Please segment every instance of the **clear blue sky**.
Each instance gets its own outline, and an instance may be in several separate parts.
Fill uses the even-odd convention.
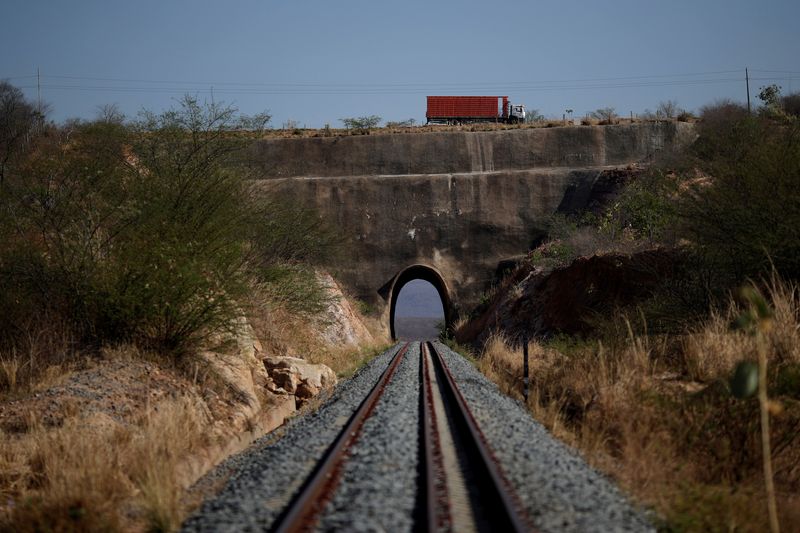
[[[744,67],[753,69],[752,90],[775,81],[787,92],[800,90],[800,0],[672,0],[430,1],[330,0],[191,1],[185,0],[79,0],[73,1],[3,0],[0,24],[0,74],[36,98],[36,67],[41,71],[42,98],[53,106],[52,118],[94,117],[98,105],[116,103],[129,116],[141,109],[162,110],[186,91],[209,99],[212,86],[215,98],[234,104],[246,113],[270,110],[275,128],[291,119],[309,127],[340,126],[339,118],[376,114],[387,120],[424,119],[426,94],[475,94],[506,95],[549,116],[559,116],[569,107],[578,115],[609,105],[622,114],[655,108],[661,100],[672,99],[691,110],[722,96],[744,101]]]

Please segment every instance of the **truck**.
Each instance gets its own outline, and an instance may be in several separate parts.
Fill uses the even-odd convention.
[[[526,113],[524,105],[510,103],[507,96],[427,96],[427,111],[426,115],[427,123],[440,124],[456,124],[482,122],[515,123],[524,122]]]

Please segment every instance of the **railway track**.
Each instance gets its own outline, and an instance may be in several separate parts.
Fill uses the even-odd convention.
[[[534,527],[543,532],[632,532],[655,531],[646,514],[632,506],[612,482],[594,470],[531,418],[525,406],[504,395],[467,360],[439,343],[428,345],[413,343],[388,349],[336,388],[318,410],[287,422],[280,439],[270,438],[229,459],[236,469],[222,488],[182,524],[185,533],[207,533],[249,531],[529,531]]]
[[[443,359],[431,343],[421,345],[419,364],[420,368],[421,442],[417,491],[420,503],[413,529],[421,531],[532,531],[532,527],[459,390]],[[337,489],[353,446],[358,442],[367,419],[371,416],[409,349],[407,343],[394,357],[375,386],[350,419],[297,494],[276,521],[272,531],[284,533],[314,530]]]
[[[425,343],[422,348],[424,403],[423,413],[424,441],[424,458],[427,531],[533,531],[519,501],[468,407],[442,357],[431,343]]]

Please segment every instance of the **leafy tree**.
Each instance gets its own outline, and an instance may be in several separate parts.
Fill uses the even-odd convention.
[[[30,142],[33,134],[37,126],[41,125],[43,118],[34,105],[26,100],[21,90],[7,82],[0,80],[0,186],[2,186],[7,174],[9,166],[13,161]]]
[[[708,178],[687,182],[689,194],[685,194],[681,208],[685,233],[705,262],[717,275],[719,288],[724,290],[739,284],[748,278],[759,279],[774,267],[780,275],[793,279],[800,279],[800,236],[797,231],[800,224],[800,125],[793,123],[778,128],[771,120],[747,116],[733,114],[726,120],[717,119],[713,124],[705,124],[693,149],[697,166]]]
[[[380,116],[374,115],[368,116],[344,118],[340,119],[347,129],[354,129],[363,131],[367,131],[378,126],[382,119]]]
[[[776,110],[780,108],[781,100],[781,87],[775,84],[772,84],[764,87],[760,87],[760,91],[758,97],[768,109]]]
[[[637,238],[644,239],[651,243],[668,241],[677,221],[677,215],[674,199],[677,185],[674,179],[658,170],[654,170],[629,184],[623,191],[609,213],[619,228],[627,228],[634,231]]]
[[[269,121],[269,115],[240,116],[234,108],[218,104],[203,104],[188,96],[175,108],[159,114],[145,112],[129,125],[105,116],[91,123],[73,123],[68,130],[51,136],[15,168],[14,176],[0,192],[0,306],[10,311],[0,315],[0,345],[13,347],[28,324],[51,317],[64,321],[79,340],[93,344],[125,341],[181,355],[230,327],[254,281],[263,284],[287,306],[307,298],[320,302],[319,286],[301,281],[313,275],[309,267],[328,248],[314,215],[252,199],[242,155]]]

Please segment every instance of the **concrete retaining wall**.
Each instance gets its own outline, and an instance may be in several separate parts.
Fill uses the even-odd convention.
[[[252,156],[262,178],[306,176],[350,176],[458,173],[503,170],[521,170],[551,167],[576,167],[622,165],[648,160],[665,147],[683,143],[692,138],[694,129],[691,124],[671,122],[610,126],[586,126],[477,132],[453,132],[262,140],[254,145]]]

